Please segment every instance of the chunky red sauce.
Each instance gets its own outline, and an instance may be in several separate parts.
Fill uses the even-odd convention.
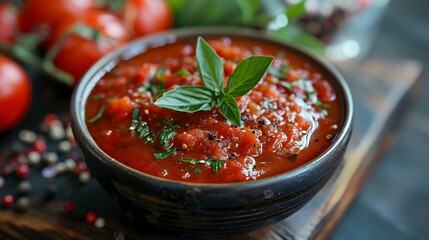
[[[268,55],[276,57],[263,79],[250,93],[236,100],[241,111],[243,126],[237,127],[228,122],[216,109],[191,113],[185,113],[157,107],[152,103],[165,92],[181,85],[201,85],[195,58],[195,48],[196,38],[183,39],[165,46],[149,49],[140,55],[129,60],[119,62],[115,67],[100,80],[93,90],[87,101],[86,111],[87,125],[90,133],[100,148],[115,159],[137,170],[153,175],[169,179],[191,182],[220,183],[245,181],[269,177],[299,167],[319,155],[331,144],[337,133],[337,129],[340,123],[340,107],[334,88],[319,67],[293,52],[289,52],[277,45],[249,39],[212,37],[207,39],[210,44],[224,60],[225,79],[231,74],[238,62],[252,55]]]

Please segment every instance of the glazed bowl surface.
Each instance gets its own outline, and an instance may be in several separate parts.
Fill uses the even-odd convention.
[[[112,197],[126,210],[134,216],[158,227],[180,232],[196,234],[233,234],[251,231],[280,221],[298,210],[320,190],[331,177],[342,159],[351,135],[353,106],[350,92],[344,79],[333,66],[319,57],[299,48],[273,39],[262,32],[252,30],[231,28],[201,28],[199,29],[185,29],[168,32],[134,41],[101,59],[86,73],[75,89],[71,104],[72,128],[79,147],[92,174]],[[305,165],[279,175],[259,180],[236,183],[216,184],[188,183],[164,179],[137,171],[112,158],[100,149],[89,133],[85,121],[85,108],[87,99],[97,82],[121,60],[137,56],[148,48],[173,43],[178,39],[199,36],[218,36],[251,38],[278,45],[284,50],[297,53],[312,63],[321,67],[334,86],[341,101],[342,115],[338,133],[332,144],[328,149]]]

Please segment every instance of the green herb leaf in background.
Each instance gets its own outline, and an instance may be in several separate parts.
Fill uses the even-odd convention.
[[[280,14],[284,14],[285,0],[197,0],[167,0],[175,16],[175,26],[177,27],[210,25],[211,26],[241,26],[262,28]]]
[[[295,4],[288,4],[286,8],[286,15],[289,21],[295,20],[300,18],[301,17],[302,17],[305,12],[305,0],[301,0],[301,1]]]

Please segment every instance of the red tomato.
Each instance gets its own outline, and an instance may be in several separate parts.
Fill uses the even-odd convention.
[[[31,31],[36,27],[42,24],[46,24],[51,28],[57,21],[63,17],[68,16],[80,17],[86,14],[88,10],[95,7],[95,0],[27,0],[24,5],[21,11],[20,18],[20,27],[21,31],[25,33]]]
[[[173,16],[168,4],[165,0],[128,0],[125,4],[124,10],[121,15],[125,26],[127,30],[131,35],[134,38],[169,29],[172,27],[173,21]]]
[[[24,70],[17,64],[7,57],[0,55],[0,110],[1,114],[0,123],[0,133],[12,127],[20,121],[27,111],[30,104],[31,96],[31,84],[28,76]]]
[[[14,38],[15,29],[16,29],[18,23],[17,18],[17,11],[13,5],[9,3],[5,2],[4,3],[0,3],[0,24],[1,28],[0,35],[0,41],[8,42],[9,43],[13,42]]]
[[[59,68],[73,75],[76,83],[82,76],[93,64],[107,53],[119,46],[127,41],[126,31],[120,22],[118,18],[111,14],[103,11],[94,10],[89,12],[82,18],[69,17],[64,19],[55,26],[50,44],[58,43],[66,33],[78,24],[83,24],[90,28],[101,32],[101,41],[97,43],[95,40],[87,38],[74,34],[69,36],[62,45],[54,60],[55,65]]]

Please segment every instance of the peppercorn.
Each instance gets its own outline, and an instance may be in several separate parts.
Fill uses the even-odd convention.
[[[17,198],[16,207],[16,211],[21,212],[26,212],[28,209],[30,205],[30,199],[27,197],[22,197],[18,199]]]
[[[28,130],[21,130],[19,133],[19,139],[23,142],[27,144],[32,144],[37,140],[37,136],[35,132]]]
[[[91,176],[89,172],[85,171],[81,171],[83,172],[79,173],[78,177],[80,182],[83,183],[87,183],[91,180]]]
[[[42,139],[38,139],[38,141],[37,139],[33,145],[33,150],[39,153],[44,153],[46,151],[47,147],[46,142]]]
[[[28,177],[29,172],[29,168],[27,164],[22,164],[20,165],[16,168],[15,173],[17,177],[17,178],[22,179],[24,179]]]
[[[65,201],[63,208],[64,212],[69,213],[74,212],[76,208],[76,203],[71,201],[67,201],[66,203]]]
[[[96,222],[97,217],[96,213],[92,212],[87,212],[85,216],[85,219],[86,223],[90,224],[94,224],[95,220]]]
[[[11,195],[5,195],[2,199],[2,206],[5,208],[9,208],[13,206],[15,201],[13,196]]]
[[[1,175],[0,177],[0,189],[4,187],[5,185],[5,180]]]
[[[95,220],[94,225],[95,227],[99,228],[103,228],[105,225],[105,219],[100,217],[99,217]]]
[[[28,181],[24,181],[20,182],[17,188],[18,192],[18,194],[22,196],[26,195],[30,194],[29,193],[32,189],[32,184]]]

